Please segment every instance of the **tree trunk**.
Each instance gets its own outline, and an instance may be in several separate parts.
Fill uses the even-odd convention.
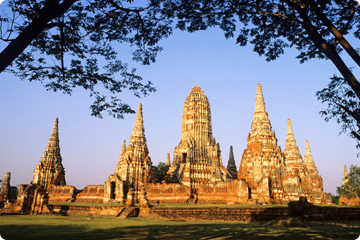
[[[345,38],[342,33],[338,30],[326,16],[316,5],[313,1],[309,1],[312,8],[318,17],[322,22],[334,36],[335,38],[349,55],[356,63],[359,67],[360,65],[360,56]]]
[[[357,96],[358,99],[360,99],[360,85],[358,81],[344,62],[338,54],[333,46],[325,41],[318,32],[316,28],[314,27],[309,19],[305,10],[296,4],[291,4],[294,8],[300,15],[303,20],[303,26],[312,41],[318,49],[322,52],[330,59],[340,72],[346,81],[350,86]]]

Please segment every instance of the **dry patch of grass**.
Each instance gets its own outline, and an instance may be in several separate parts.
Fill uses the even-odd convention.
[[[37,215],[33,216],[27,215],[8,215],[6,216],[0,216],[0,235],[6,240],[61,240],[65,239],[69,240],[88,239],[104,240],[127,239],[158,239],[162,240],[175,239],[220,239],[224,240],[235,239],[288,239],[292,240],[297,239],[356,239],[360,233],[360,229],[358,225],[341,223],[341,225],[320,223],[304,227],[297,226],[287,227],[276,227],[260,223],[229,222],[215,221],[185,221],[181,222],[146,218],[118,219],[113,217],[97,216],[90,218],[87,216],[69,216]]]

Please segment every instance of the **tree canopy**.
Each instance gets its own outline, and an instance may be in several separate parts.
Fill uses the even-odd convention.
[[[133,1],[105,0],[88,1],[76,0],[9,0],[10,12],[1,12],[0,19],[1,40],[9,44],[0,52],[0,72],[8,71],[25,80],[42,82],[47,90],[60,91],[66,94],[71,94],[74,88],[81,87],[89,92],[94,101],[91,107],[92,115],[101,117],[103,111],[108,111],[111,115],[122,118],[124,113],[134,113],[129,105],[121,101],[117,94],[127,89],[133,92],[136,97],[145,96],[156,90],[150,81],[143,82],[141,77],[136,74],[136,70],[128,67],[128,64],[121,61],[121,54],[117,51],[119,43],[133,48],[133,59],[145,65],[154,62],[157,54],[162,49],[157,44],[160,39],[171,34],[171,29],[168,25],[170,20],[163,18],[159,15],[159,4],[155,1],[150,1],[146,6],[133,6]]]
[[[162,49],[158,44],[160,39],[167,37],[176,29],[191,32],[205,30],[210,27],[218,27],[223,30],[226,38],[234,38],[239,46],[253,45],[253,50],[268,61],[274,60],[284,53],[286,48],[296,48],[299,53],[297,57],[301,63],[314,58],[330,60],[340,72],[343,81],[332,79],[328,88],[318,92],[318,98],[328,105],[328,109],[321,112],[327,120],[334,118],[342,125],[342,131],[350,131],[351,136],[360,140],[358,104],[360,97],[360,84],[350,67],[360,68],[360,56],[346,38],[350,37],[360,39],[360,21],[359,2],[354,0],[225,0],[218,1],[204,0],[150,0],[137,6],[133,0],[10,0],[11,13],[7,15],[1,14],[1,40],[9,42],[8,46],[0,52],[0,72],[7,70],[24,79],[43,82],[46,89],[70,94],[75,87],[85,88],[95,100],[91,107],[93,116],[101,116],[101,112],[108,111],[112,116],[123,117],[123,113],[133,112],[129,105],[121,102],[117,95],[125,89],[133,91],[136,96],[145,95],[156,90],[150,82],[142,83],[142,78],[136,74],[135,69],[129,69],[128,65],[120,60],[121,53],[117,52],[116,44],[127,44],[134,48],[133,59],[146,65],[154,62],[157,54]],[[344,62],[342,53],[353,60],[354,66],[349,66]],[[347,89],[346,93],[335,89],[341,83]],[[110,100],[101,92],[106,89],[110,94]],[[344,127],[350,124],[355,128]]]

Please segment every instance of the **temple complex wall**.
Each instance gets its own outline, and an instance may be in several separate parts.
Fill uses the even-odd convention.
[[[191,190],[189,186],[187,186],[177,183],[147,183],[145,186],[146,196],[149,201],[151,204],[164,203],[186,203],[190,198],[191,194]]]
[[[152,214],[169,219],[180,220],[213,220],[236,221],[269,221],[278,218],[289,217],[289,209],[286,207],[267,207],[243,207],[239,208],[235,207],[198,207],[176,208],[150,208],[150,216]],[[308,219],[318,221],[360,221],[360,208],[332,207],[315,207],[308,209],[305,213]]]
[[[66,185],[62,186],[58,185],[49,185],[47,190],[49,199],[49,202],[72,202],[74,201],[76,196],[77,190],[74,186]]]
[[[80,192],[76,195],[76,199],[75,202],[88,203],[103,203],[104,199],[104,185],[90,185],[86,187]]]

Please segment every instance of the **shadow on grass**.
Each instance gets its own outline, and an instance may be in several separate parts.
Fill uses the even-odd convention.
[[[299,228],[273,227],[255,223],[200,222],[174,222],[157,220],[145,219],[117,220],[119,219],[99,219],[91,220],[79,219],[70,224],[60,220],[59,224],[52,220],[50,224],[43,223],[38,224],[34,220],[34,224],[28,223],[10,224],[0,225],[0,231],[1,237],[6,240],[50,240],[62,240],[83,239],[90,240],[141,239],[209,239],[293,239],[349,239],[354,240],[359,236],[360,228],[354,228],[350,225],[334,226],[327,226],[323,225],[304,228]]]

